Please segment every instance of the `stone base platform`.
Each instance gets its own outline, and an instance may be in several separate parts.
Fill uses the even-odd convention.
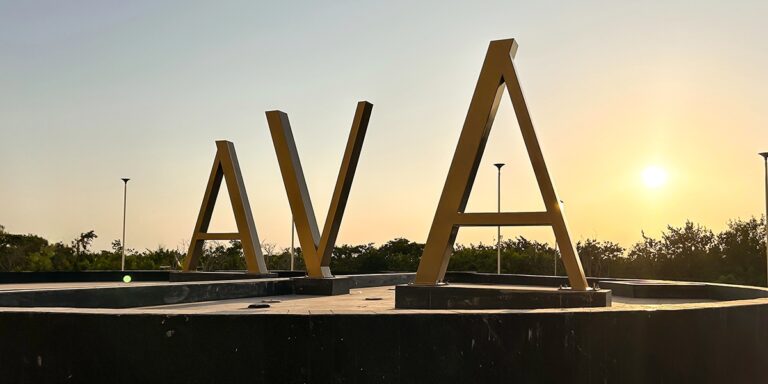
[[[639,281],[602,281],[599,283],[602,288],[610,289],[616,295],[635,298],[670,298],[693,299],[708,299],[710,296],[710,287],[704,283],[646,281],[638,280]]]
[[[104,383],[106,378],[113,383],[240,383],[245,378],[254,383],[627,383],[756,383],[768,375],[768,291],[764,288],[705,283],[708,299],[636,297],[641,296],[679,296],[683,289],[666,285],[699,285],[703,283],[598,279],[601,287],[606,288],[604,281],[623,282],[623,287],[665,285],[665,291],[611,290],[611,307],[528,309],[395,309],[396,285],[412,283],[414,274],[345,275],[352,283],[349,295],[328,296],[294,295],[294,278],[196,282],[138,281],[123,283],[119,274],[93,276],[111,280],[102,282],[0,284],[0,375],[3,383]],[[572,298],[556,288],[565,282],[562,277],[452,273],[447,286],[432,288],[440,293],[459,286],[488,287],[537,293],[568,300]]]
[[[611,290],[600,290],[576,291],[569,289],[562,289],[547,287],[528,287],[504,285],[451,284],[431,286],[409,285],[397,285],[396,291],[395,309],[419,309],[462,310],[491,309],[528,309],[551,308],[606,307],[611,307]]]
[[[173,282],[202,281],[238,280],[253,279],[275,278],[279,277],[277,273],[271,273],[259,274],[243,272],[203,272],[198,271],[194,272],[170,272],[168,281]]]
[[[353,282],[350,278],[344,277],[322,278],[313,278],[304,277],[300,278],[292,278],[293,283],[294,293],[298,295],[319,295],[328,296],[349,294]]]

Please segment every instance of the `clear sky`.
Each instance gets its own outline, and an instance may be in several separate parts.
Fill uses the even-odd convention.
[[[763,214],[762,151],[768,150],[768,45],[765,40],[768,3],[764,1],[539,1],[320,1],[6,1],[0,1],[0,223],[13,233],[37,233],[57,242],[94,228],[99,237],[95,247],[104,248],[122,232],[122,177],[128,177],[128,248],[178,247],[190,237],[215,151],[215,139],[228,139],[236,145],[261,241],[287,247],[290,236],[290,213],[263,111],[279,109],[289,114],[318,219],[322,226],[357,100],[369,100],[375,105],[338,243],[380,243],[396,237],[425,241],[489,40],[515,37],[520,45],[516,63],[538,135],[576,240],[591,237],[632,245],[644,231],[656,237],[667,224],[681,225],[687,218],[719,231],[729,219]],[[505,95],[467,210],[492,212],[496,207],[496,162],[503,162],[502,201],[503,210],[542,208],[512,109]],[[495,228],[462,229],[458,242],[494,243]],[[216,212],[212,230],[229,230],[234,227],[226,202]],[[520,234],[551,242],[551,230],[506,228],[504,237]]]

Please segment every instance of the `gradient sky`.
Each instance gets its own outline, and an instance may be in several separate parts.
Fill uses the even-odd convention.
[[[122,232],[122,177],[129,177],[127,246],[136,249],[179,246],[189,240],[215,152],[214,140],[225,139],[235,142],[261,241],[286,246],[290,243],[290,214],[264,112],[277,108],[289,114],[318,219],[322,226],[357,100],[370,100],[375,106],[339,238],[339,243],[380,243],[399,236],[425,241],[489,40],[515,37],[520,44],[516,64],[536,129],[575,239],[591,237],[632,245],[644,232],[657,237],[667,224],[682,225],[686,218],[720,231],[729,219],[763,214],[762,152],[768,149],[768,46],[765,42],[766,1],[553,2],[485,1],[256,2],[252,1],[0,1],[0,223],[13,233],[37,233],[57,242],[94,228],[99,236],[95,247],[104,248]],[[502,204],[504,210],[543,208],[512,109],[505,95],[467,210],[492,212],[496,207],[496,162],[504,162]],[[667,170],[668,184],[653,190],[643,185],[641,172],[651,164]],[[494,243],[495,228],[461,229],[458,242]],[[212,230],[233,230],[227,199],[220,199]],[[551,229],[506,228],[504,237],[520,234],[551,242]]]

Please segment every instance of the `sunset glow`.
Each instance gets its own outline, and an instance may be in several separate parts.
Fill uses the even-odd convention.
[[[659,166],[653,165],[645,168],[642,173],[642,178],[644,185],[648,188],[653,189],[657,189],[663,187],[667,182],[668,176],[667,171],[663,168]]]
[[[697,7],[688,2],[560,2],[558,6],[535,2],[457,2],[448,7],[439,2],[340,2],[322,3],[246,2],[232,7],[213,2],[87,2],[70,5],[46,0],[31,2],[0,2],[0,164],[0,223],[10,233],[35,233],[66,244],[81,233],[94,230],[93,250],[110,249],[113,241],[122,238],[124,177],[130,177],[125,225],[128,248],[187,248],[219,140],[234,142],[260,239],[279,248],[291,246],[291,213],[264,111],[279,109],[288,113],[319,224],[325,220],[357,101],[367,100],[375,105],[338,239],[338,244],[381,244],[398,237],[425,243],[489,41],[514,37],[521,43],[515,61],[540,146],[575,239],[597,237],[631,246],[644,233],[655,233],[690,220],[720,231],[731,218],[759,216],[764,210],[763,161],[755,153],[768,150],[768,115],[761,106],[768,104],[767,52],[762,39],[768,2],[709,3]],[[506,163],[500,179],[501,210],[529,212],[545,210],[509,95],[505,90],[469,199],[468,212],[496,212],[499,182],[496,162]],[[227,196],[222,190],[209,230],[230,233],[236,228]],[[503,238],[525,237],[552,243],[552,232],[546,227],[501,227]],[[496,229],[470,228],[460,230],[456,243],[495,243]]]

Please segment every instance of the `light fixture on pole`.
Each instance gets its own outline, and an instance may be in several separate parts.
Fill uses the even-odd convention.
[[[506,164],[502,163],[495,163],[494,166],[498,169],[497,178],[497,212],[500,213],[500,188],[501,168]],[[497,226],[497,274],[501,274],[501,257],[500,242],[501,238],[500,231],[500,226]]]
[[[768,284],[768,152],[763,152],[758,154],[764,158],[765,170],[765,192],[766,204],[765,225],[765,235],[766,255],[767,269],[766,267],[767,277],[767,286]]]
[[[124,200],[123,223],[122,237],[121,250],[121,271],[125,271],[125,235],[126,219],[127,197],[127,184],[130,179],[128,178],[124,178],[120,179],[124,182]]]

